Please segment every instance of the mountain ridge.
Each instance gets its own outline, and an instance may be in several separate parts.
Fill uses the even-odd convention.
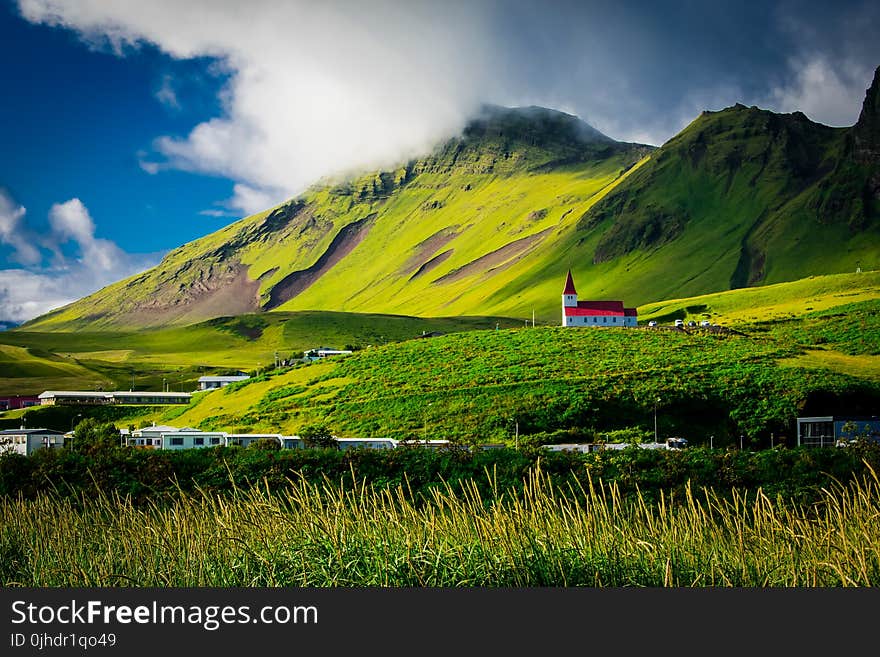
[[[544,108],[502,108],[487,105],[459,136],[440,144],[432,153],[388,171],[378,171],[341,182],[318,184],[301,196],[175,249],[156,267],[27,323],[26,327],[53,330],[183,324],[241,312],[318,309],[422,315],[538,315],[547,319],[557,312],[559,288],[566,269],[573,268],[583,296],[621,298],[631,304],[725,290],[871,266],[879,241],[878,78],[876,74],[858,122],[850,128],[833,128],[811,121],[802,113],[780,114],[740,104],[715,112],[705,112],[661,147],[615,141],[573,116]],[[828,243],[839,244],[839,252],[828,252]]]

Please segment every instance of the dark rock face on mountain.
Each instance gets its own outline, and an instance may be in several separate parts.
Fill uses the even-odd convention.
[[[852,131],[852,153],[855,160],[861,164],[875,165],[880,163],[880,68],[878,66],[871,86],[867,91],[860,116]]]
[[[863,202],[869,219],[880,211],[876,208],[880,203],[880,67],[877,67],[871,87],[867,91],[860,116],[851,133],[851,142],[852,156],[856,163],[870,168],[863,189]]]

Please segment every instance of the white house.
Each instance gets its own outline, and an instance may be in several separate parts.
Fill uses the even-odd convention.
[[[341,350],[328,347],[319,347],[304,351],[304,360],[309,361],[314,361],[332,356],[352,354],[352,350]]]
[[[55,391],[49,390],[41,393],[38,397],[41,405],[74,405],[98,404],[96,405],[111,404],[111,399],[109,393],[104,392],[84,391]]]
[[[440,449],[447,448],[451,445],[451,441],[444,439],[431,439],[427,440],[419,439],[411,439],[399,441],[398,445],[402,447],[418,447],[430,449]]]
[[[203,376],[198,379],[199,390],[210,390],[224,387],[232,383],[246,380],[250,378],[248,375],[232,375],[228,376]]]
[[[111,391],[107,392],[99,391],[50,391],[42,392],[38,397],[41,405],[105,405],[116,404],[131,405],[135,404],[141,405],[189,404],[191,397],[190,393],[168,392],[131,391]]]
[[[393,449],[397,447],[398,441],[390,438],[335,438],[338,450],[361,449]]]
[[[39,449],[56,449],[64,446],[64,433],[50,429],[42,428],[27,429],[23,428],[0,431],[0,452],[11,451],[27,456]]]
[[[135,430],[125,438],[125,444],[129,446],[157,449],[175,450],[199,448],[222,446],[226,444],[226,434],[222,432],[206,432],[190,427],[180,428],[168,425],[154,425]]]
[[[161,436],[161,444],[160,448],[164,450],[174,450],[195,449],[225,445],[226,434],[223,432],[209,432],[192,429],[183,429],[176,432],[163,433]]]
[[[121,429],[120,431],[124,439],[125,445],[130,446],[153,448],[157,449],[161,448],[163,432],[175,432],[180,430],[178,428],[168,425],[161,425],[157,426],[155,423],[151,426],[133,430],[130,435],[127,429]]]
[[[279,448],[285,448],[285,437],[280,434],[226,434],[226,446],[237,445],[243,447],[247,447],[260,440],[271,440],[279,443]]]
[[[552,452],[572,452],[587,453],[599,451],[604,447],[598,443],[561,443],[559,444],[548,444],[542,445],[543,448]]]
[[[632,327],[637,326],[637,310],[633,308],[625,308],[622,301],[578,301],[578,297],[570,270],[569,269],[562,297],[562,326],[573,327],[589,326],[594,327]]]
[[[297,436],[286,436],[279,434],[249,434],[229,433],[221,431],[203,431],[190,427],[179,428],[171,425],[155,425],[136,429],[129,434],[128,430],[122,429],[125,445],[151,449],[182,450],[234,445],[246,447],[262,438],[277,441],[282,449],[298,449],[304,447],[304,441]]]

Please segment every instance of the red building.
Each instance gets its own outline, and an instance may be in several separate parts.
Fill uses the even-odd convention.
[[[0,396],[0,411],[20,409],[39,405],[40,402],[37,396],[22,396],[17,395],[13,396]]]

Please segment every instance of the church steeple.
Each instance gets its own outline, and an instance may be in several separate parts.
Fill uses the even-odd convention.
[[[563,319],[563,325],[566,325],[565,308],[575,308],[578,306],[577,295],[571,272],[569,269],[562,297]]]

